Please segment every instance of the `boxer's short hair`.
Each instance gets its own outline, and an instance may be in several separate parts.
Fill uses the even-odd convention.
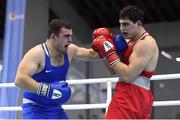
[[[144,14],[143,10],[134,5],[129,5],[125,7],[119,12],[119,18],[122,19],[128,19],[132,21],[133,21],[133,23],[137,22],[139,19],[142,23],[144,20]]]
[[[48,39],[53,32],[54,34],[58,35],[62,27],[63,29],[63,27],[67,29],[72,29],[72,28],[69,22],[66,21],[62,19],[55,19],[51,20],[51,22],[49,23],[48,32]]]

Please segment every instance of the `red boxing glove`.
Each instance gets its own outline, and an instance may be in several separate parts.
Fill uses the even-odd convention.
[[[119,57],[116,52],[116,48],[112,39],[112,38],[105,36],[99,36],[95,38],[92,42],[92,46],[93,50],[97,51],[99,54],[101,58],[105,58],[108,63],[112,66],[117,62],[121,61],[119,59]]]
[[[92,36],[94,40],[95,38],[102,35],[103,36],[110,37],[108,38],[113,38],[113,33],[111,33],[111,31],[107,28],[98,28],[94,30]]]

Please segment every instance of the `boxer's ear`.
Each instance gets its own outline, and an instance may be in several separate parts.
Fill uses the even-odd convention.
[[[139,20],[138,19],[137,24],[138,26],[142,26],[142,22]]]
[[[54,40],[56,36],[53,32],[51,35],[52,40],[53,38]]]

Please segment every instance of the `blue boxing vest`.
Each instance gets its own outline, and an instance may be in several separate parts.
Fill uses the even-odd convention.
[[[38,82],[51,83],[55,82],[64,81],[66,80],[67,73],[69,68],[69,62],[67,53],[64,53],[64,65],[58,66],[56,67],[51,65],[50,59],[50,55],[47,47],[45,43],[43,43],[42,46],[45,52],[45,64],[44,69],[40,72],[33,75],[32,78]],[[28,103],[36,103],[40,105],[51,106],[57,106],[56,104],[51,101],[46,97],[44,96],[40,96],[34,93],[28,91],[24,91],[23,98],[23,104]]]

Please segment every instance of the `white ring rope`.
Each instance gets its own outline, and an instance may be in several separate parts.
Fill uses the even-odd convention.
[[[68,83],[71,84],[87,84],[102,83],[106,83],[107,85],[107,99],[106,103],[88,104],[75,104],[69,105],[71,104],[66,105],[62,105],[62,107],[66,110],[72,110],[89,109],[98,109],[107,108],[108,105],[111,99],[112,91],[112,83],[116,82],[118,81],[118,77],[113,77],[115,78],[106,78],[88,79],[70,80],[68,80]],[[150,79],[153,80],[170,80],[180,79],[180,73],[176,73],[178,74],[169,74],[159,75],[155,75]],[[154,101],[153,106],[169,106],[180,105],[180,100],[175,100],[171,101]],[[0,111],[22,111],[22,108],[19,106],[13,106],[9,107],[0,107]],[[12,87],[10,88],[16,87],[14,83],[0,83],[0,88],[7,88]]]
[[[118,81],[118,77],[114,77],[112,78],[102,78],[88,79],[84,79],[70,80],[66,81],[70,84],[89,84],[102,83],[106,83],[108,81],[114,82],[113,83]],[[151,80],[167,80],[172,79],[170,80],[180,79],[180,73],[176,73],[178,74],[172,74],[156,75],[152,76]],[[0,83],[0,88],[12,87],[16,87],[14,83]]]
[[[75,110],[90,109],[101,109],[105,108],[103,109],[107,108],[107,104],[105,103],[99,103],[97,104],[78,104],[74,105],[76,104],[62,105],[62,107],[66,110]],[[176,100],[172,101],[154,101],[153,106],[173,106],[180,105],[180,100]],[[21,106],[14,106],[9,107],[0,107],[0,111],[22,111],[22,110]]]
[[[66,110],[75,110],[90,109],[100,109],[108,107],[107,106],[107,104],[105,103],[99,103],[97,104],[78,104],[74,105],[76,104],[69,105],[71,104],[67,105],[62,105],[62,107]],[[20,106],[17,106],[13,107],[0,107],[0,111],[22,111],[22,108]]]

